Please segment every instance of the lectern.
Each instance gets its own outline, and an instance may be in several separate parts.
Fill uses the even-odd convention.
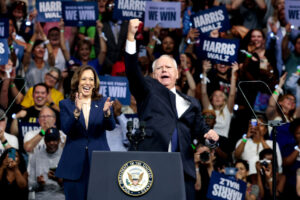
[[[88,200],[130,200],[134,199],[147,200],[163,200],[167,199],[178,200],[186,200],[183,170],[180,153],[156,152],[107,152],[95,151],[92,155],[91,167],[88,190]]]

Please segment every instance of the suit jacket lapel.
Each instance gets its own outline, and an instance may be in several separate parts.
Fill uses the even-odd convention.
[[[176,90],[177,94],[179,95],[191,104],[189,105],[188,109],[184,110],[186,111],[181,115],[181,117],[192,108],[192,105],[191,100],[189,96],[184,94],[181,92]]]
[[[88,129],[90,129],[92,125],[94,120],[95,120],[97,111],[98,108],[99,110],[99,107],[96,102],[97,101],[91,101],[91,105],[88,124]]]
[[[168,91],[171,104],[172,109],[175,114],[176,118],[178,118],[176,106],[176,96],[172,91]]]

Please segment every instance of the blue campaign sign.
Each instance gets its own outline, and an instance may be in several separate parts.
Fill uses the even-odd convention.
[[[210,9],[202,11],[199,12],[191,16],[192,23],[194,28],[197,28],[200,32],[200,33],[208,35],[208,34],[213,30],[219,29],[219,32],[223,32],[230,29],[230,24],[227,11],[225,6],[220,6],[218,7],[214,7]]]
[[[96,25],[96,21],[98,18],[99,13],[98,10],[98,6],[96,1],[90,2],[79,2],[69,1],[66,1],[62,2],[62,18],[63,16],[65,26],[94,26]]]
[[[117,99],[124,105],[130,105],[130,96],[129,85],[128,81],[126,77],[125,77],[105,76],[99,76],[100,82],[100,88],[99,93],[105,97],[111,97],[112,100]]]
[[[151,0],[114,0],[115,6],[113,10],[113,18],[117,20],[130,20],[128,19],[138,18],[142,20],[144,17],[146,2]]]
[[[8,46],[7,39],[0,39],[0,65],[6,65],[8,61],[9,55],[9,50]]]
[[[196,52],[199,57],[203,59],[207,59],[212,61],[213,62],[221,63],[227,65],[232,65],[232,63],[237,61],[238,52],[239,48],[239,40],[225,39],[220,38],[200,37],[200,44],[196,45]]]
[[[60,0],[37,0],[36,3],[36,7],[38,12],[37,19],[38,21],[43,22],[53,22],[60,21],[62,12],[62,1]]]
[[[8,18],[1,18],[0,21],[0,38],[8,38],[9,36],[9,22]]]
[[[155,27],[158,23],[160,27],[165,28],[180,28],[181,26],[181,20],[180,16],[181,12],[181,6],[180,2],[152,2],[150,1],[146,3],[145,20],[145,27],[151,27],[149,28]]]
[[[285,0],[285,16],[287,20],[290,24],[295,26],[300,27],[300,1],[298,0]]]
[[[236,180],[234,177],[230,177],[220,173],[213,171],[210,180],[209,187],[207,193],[207,197],[208,199],[219,200],[244,200],[247,186],[246,182],[240,180]]]

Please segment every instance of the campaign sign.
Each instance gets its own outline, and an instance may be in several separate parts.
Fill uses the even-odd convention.
[[[154,2],[150,1],[146,3],[145,20],[145,27],[151,27],[149,28],[155,27],[158,23],[160,27],[165,28],[180,28],[181,26],[181,20],[180,16],[181,10],[181,6],[180,2]]]
[[[292,25],[297,26],[295,27],[300,27],[300,1],[298,0],[285,0],[285,16],[288,22]]]
[[[218,38],[200,37],[200,44],[196,46],[196,52],[199,57],[203,59],[208,59],[213,61],[214,62],[222,63],[226,65],[233,65],[231,64],[237,61],[238,50],[239,48],[239,40],[235,40]]]
[[[144,17],[146,2],[150,0],[116,0],[114,1],[115,5],[113,11],[113,18],[117,20],[127,20],[135,18],[143,19]]]
[[[220,6],[218,7],[214,7],[210,9],[202,11],[199,12],[191,16],[192,23],[194,28],[197,28],[200,32],[200,33],[208,35],[211,31],[218,29],[220,33],[230,29],[230,24],[227,11],[225,6]]]
[[[6,65],[8,61],[9,55],[9,50],[8,46],[7,39],[0,39],[0,65]]]
[[[94,26],[96,25],[96,21],[98,18],[98,10],[97,3],[96,1],[90,2],[79,2],[69,1],[66,1],[62,2],[62,16],[64,20],[65,25],[68,26]]]
[[[236,180],[234,177],[230,177],[220,173],[213,171],[211,177],[208,190],[207,193],[207,197],[208,199],[221,200],[244,200],[245,198],[245,194],[247,186],[246,182],[240,180]]]
[[[100,82],[100,88],[99,93],[105,97],[111,97],[112,100],[117,99],[124,105],[130,105],[130,94],[128,81],[126,77],[105,76],[99,76]]]
[[[9,22],[8,18],[1,18],[0,21],[0,38],[8,38],[9,36]]]
[[[60,21],[61,17],[62,7],[62,2],[59,0],[37,0],[36,2],[37,12],[38,10],[37,20],[41,22],[53,22]]]

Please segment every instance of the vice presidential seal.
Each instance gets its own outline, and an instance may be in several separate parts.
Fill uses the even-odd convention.
[[[145,162],[137,160],[133,160],[124,164],[121,168],[118,174],[118,181],[119,185],[123,192],[131,196],[140,196],[148,192],[150,189],[152,185],[153,181],[153,174],[151,169]]]

